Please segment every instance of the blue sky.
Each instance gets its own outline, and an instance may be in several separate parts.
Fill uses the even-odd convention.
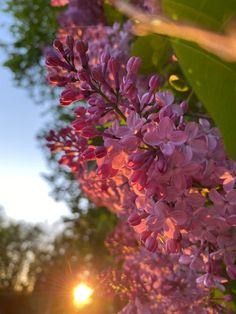
[[[40,114],[42,110],[39,106],[34,104],[27,91],[19,88],[15,87],[10,71],[3,67],[2,64],[6,57],[1,49],[0,52],[0,131],[0,205],[3,206],[7,215],[16,219],[21,219],[32,222],[46,222],[50,223],[59,219],[61,215],[65,215],[69,212],[64,203],[55,202],[48,194],[50,189],[46,182],[41,178],[40,174],[47,171],[42,152],[37,146],[37,142],[35,138],[37,132],[44,123],[43,119]],[[6,41],[12,40],[4,27],[0,27],[0,39]],[[9,22],[9,17],[3,17],[1,12],[1,21]]]

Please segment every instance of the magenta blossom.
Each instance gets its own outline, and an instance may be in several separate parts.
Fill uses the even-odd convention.
[[[161,119],[159,124],[156,128],[156,129],[149,132],[148,133],[148,130],[144,136],[144,141],[148,144],[155,147],[155,146],[159,146],[163,154],[168,156],[172,155],[174,151],[176,146],[179,146],[185,143],[187,139],[187,135],[182,131],[175,130],[173,123],[169,117],[163,117],[165,118]]]

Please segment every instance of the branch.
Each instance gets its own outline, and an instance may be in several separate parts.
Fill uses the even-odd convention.
[[[111,0],[112,4],[120,11],[134,20],[135,24],[135,29],[143,34],[148,33],[155,33],[188,41],[193,42],[224,60],[230,62],[236,62],[236,30],[231,28],[231,31],[226,34],[222,35],[217,33],[196,27],[186,24],[180,24],[160,15],[151,15],[143,13],[140,9],[138,9],[134,6],[124,2],[120,0]]]

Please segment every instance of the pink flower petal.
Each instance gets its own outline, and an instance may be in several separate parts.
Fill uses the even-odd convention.
[[[212,189],[209,194],[209,196],[212,202],[216,205],[222,205],[224,204],[224,200],[223,196],[214,189]]]
[[[190,269],[197,271],[202,271],[204,269],[204,265],[203,261],[199,258],[198,257],[194,257],[191,262],[190,265]]]
[[[168,217],[165,221],[164,227],[165,235],[169,238],[173,239],[174,237],[174,236],[176,229],[175,225],[171,219],[169,218]]]
[[[188,265],[190,264],[192,259],[191,258],[189,255],[181,255],[179,259],[179,263],[181,264]]]
[[[170,141],[176,145],[181,145],[186,142],[187,138],[187,136],[185,132],[181,131],[172,131],[170,135],[169,136]]]
[[[159,91],[158,93],[157,91],[156,98],[157,96],[157,101],[163,106],[167,106],[172,104],[174,100],[174,96],[170,93],[167,91]]]
[[[236,226],[236,215],[232,215],[228,217],[227,218],[226,220],[228,224],[232,226]]]
[[[167,143],[162,143],[160,144],[160,148],[163,154],[167,156],[168,156],[172,155],[175,149],[175,145],[173,143],[169,142]]]
[[[214,244],[216,242],[216,238],[211,232],[207,231],[204,233],[204,238],[209,242]]]
[[[187,134],[189,139],[192,139],[196,137],[198,133],[199,129],[197,123],[193,122],[191,122],[187,124],[185,129],[185,133]]]
[[[194,207],[199,208],[203,206],[205,202],[205,197],[201,195],[198,191],[196,191],[192,190],[194,191],[189,191],[186,196],[187,196],[187,201],[190,206]]]
[[[236,266],[234,265],[228,265],[226,268],[226,270],[229,276],[232,280],[236,280]]]
[[[184,156],[184,159],[187,161],[191,161],[193,156],[193,152],[191,147],[188,145],[186,145],[182,147],[182,151]]]
[[[177,174],[172,177],[172,181],[174,185],[175,186],[177,191],[182,191],[186,189],[186,181],[185,176],[180,173],[181,174]]]
[[[206,279],[207,275],[208,274],[205,274],[201,276],[196,279],[196,283],[201,284],[205,284]]]
[[[196,139],[197,140],[192,140],[190,144],[190,145],[194,152],[199,153],[206,153],[207,151],[207,145],[205,141],[204,140]]]
[[[135,132],[137,132],[142,126],[144,122],[144,119],[140,119],[139,115],[136,113],[132,111],[131,111],[128,116],[127,121],[127,125],[129,129]]]
[[[164,138],[168,138],[168,136],[172,133],[173,129],[173,124],[169,117],[165,117],[161,119],[158,127],[160,134],[161,137]]]
[[[154,236],[150,236],[146,239],[145,244],[146,249],[150,251],[150,252],[154,252],[156,251],[158,247],[158,243],[156,239],[157,238],[152,237]]]
[[[236,203],[236,190],[234,190],[230,191],[226,196],[226,199],[230,204],[235,205]]]
[[[171,215],[176,222],[181,225],[185,223],[187,220],[187,215],[185,211],[181,210],[174,210],[171,214]]]
[[[201,165],[195,162],[196,163],[192,162],[188,164],[186,164],[183,168],[183,173],[186,175],[190,175],[194,176],[193,175],[198,173],[200,171],[201,167]]]
[[[168,213],[169,209],[169,206],[164,203],[165,202],[160,201],[156,203],[154,207],[154,213],[157,217],[158,219],[162,219],[166,217]]]
[[[156,131],[148,132],[144,135],[144,139],[145,143],[150,144],[148,145],[156,146],[161,144],[162,140],[162,138],[161,138],[159,133],[156,129]]]

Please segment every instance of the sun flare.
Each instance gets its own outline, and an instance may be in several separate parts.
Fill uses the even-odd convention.
[[[94,291],[93,289],[86,284],[84,283],[80,283],[74,288],[73,292],[74,302],[75,306],[80,307],[84,306],[85,305],[90,303],[91,301],[91,297]]]

